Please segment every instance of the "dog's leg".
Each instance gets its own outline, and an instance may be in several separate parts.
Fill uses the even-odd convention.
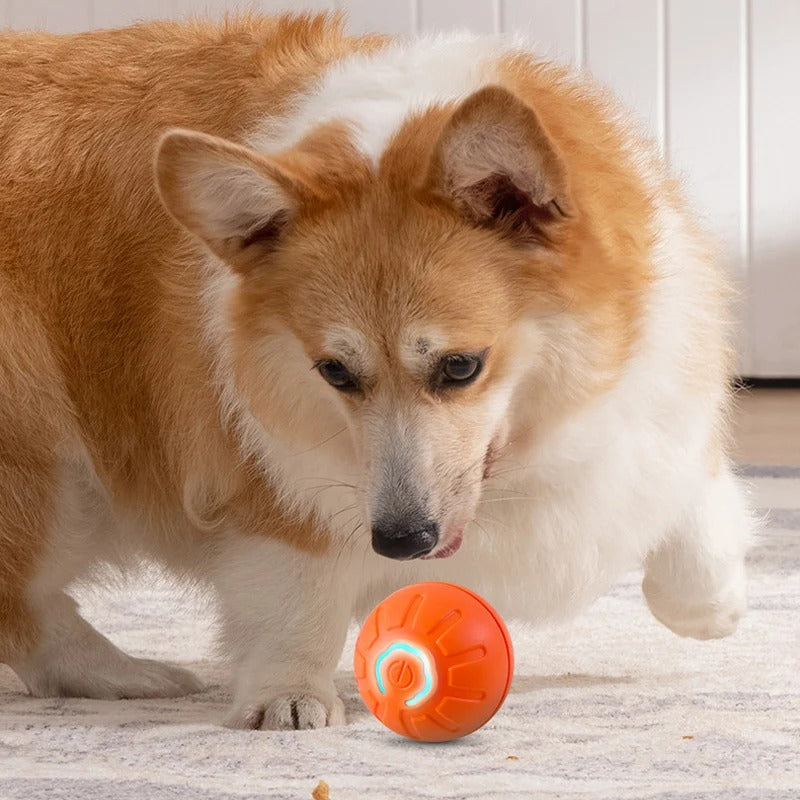
[[[58,592],[46,598],[39,598],[35,604],[40,620],[38,645],[23,657],[10,660],[10,664],[34,696],[75,696],[106,699],[168,697],[180,696],[201,689],[198,680],[186,670],[151,660],[131,657],[121,651],[80,616],[75,603],[68,595]]]
[[[30,609],[26,596],[29,584],[46,550],[48,524],[53,513],[53,497],[55,493],[52,459],[45,450],[14,453],[10,428],[4,431],[0,419],[0,662],[7,663],[23,657],[37,645],[40,635],[37,616]]]
[[[0,601],[5,587],[15,587],[14,604],[0,602],[0,609],[10,605],[10,611],[0,615],[0,656],[12,667],[34,696],[80,696],[98,698],[169,697],[199,690],[200,683],[186,670],[149,660],[130,657],[117,648],[79,615],[75,602],[63,590],[104,557],[103,544],[114,537],[114,519],[88,479],[86,470],[75,464],[57,466],[43,462],[36,471],[28,467],[27,471],[0,464],[0,525],[0,558],[11,547],[0,569]],[[4,568],[18,562],[16,573],[4,575]],[[23,623],[28,635],[13,634]],[[13,643],[15,637],[18,645],[2,647],[4,641]],[[16,475],[19,479],[16,491],[12,491]],[[33,549],[34,533],[38,534],[37,545]],[[12,502],[20,506],[15,514]]]
[[[689,510],[681,526],[673,530],[661,546],[647,557],[642,588],[651,611],[658,620],[680,635],[701,639],[720,638],[733,633],[746,609],[746,580],[744,558],[755,526],[742,489],[727,465],[709,480],[695,507]]]
[[[352,609],[354,575],[348,576],[345,564],[334,555],[305,553],[283,543],[252,537],[231,536],[216,562],[214,580],[220,594],[223,619],[223,646],[234,663],[234,700],[227,722],[230,727],[254,729],[309,729],[344,723],[344,709],[333,684],[333,673],[341,653]]]

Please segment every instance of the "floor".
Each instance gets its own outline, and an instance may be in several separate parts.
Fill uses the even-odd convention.
[[[752,800],[798,800],[800,796],[800,687],[797,676],[800,575],[800,468],[750,467],[741,470],[753,489],[753,504],[769,514],[769,525],[750,554],[750,611],[733,637],[707,642],[676,637],[649,614],[639,587],[641,576],[632,572],[569,625],[537,630],[510,620],[517,667],[511,693],[497,716],[480,732],[451,744],[426,746],[404,740],[382,728],[359,701],[352,675],[352,634],[335,678],[350,720],[345,728],[285,733],[234,731],[219,726],[229,700],[224,664],[213,656],[211,610],[199,599],[145,576],[126,592],[81,594],[83,612],[112,640],[134,654],[177,661],[200,675],[206,689],[190,697],[162,700],[32,699],[9,669],[0,666],[0,799],[8,800],[309,800],[320,780],[330,784],[330,800]]]
[[[800,389],[789,388],[742,389],[737,396],[735,460],[741,463],[785,465],[800,465]]]

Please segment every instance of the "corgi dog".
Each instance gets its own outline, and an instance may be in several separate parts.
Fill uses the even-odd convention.
[[[541,60],[521,39],[463,34],[412,40],[346,35],[336,16],[247,16],[212,22],[158,22],[76,35],[2,33],[0,45],[0,655],[34,695],[115,698],[174,696],[198,690],[198,680],[183,669],[127,655],[82,619],[69,587],[148,559],[213,590],[218,599],[222,646],[233,667],[230,727],[312,729],[345,720],[333,679],[349,624],[396,588],[420,580],[452,580],[484,595],[504,614],[539,623],[576,614],[630,569],[643,568],[643,595],[656,618],[679,634],[703,639],[731,634],[746,606],[745,554],[755,523],[727,453],[731,390],[730,287],[710,241],[650,142],[587,74]]]

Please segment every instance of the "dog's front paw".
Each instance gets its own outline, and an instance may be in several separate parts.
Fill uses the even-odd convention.
[[[327,726],[344,724],[345,716],[343,703],[335,693],[311,693],[306,690],[285,690],[269,697],[250,703],[236,703],[225,724],[230,728],[257,730],[301,730],[322,728]]]
[[[747,603],[746,583],[743,577],[731,580],[724,589],[706,598],[689,602],[673,596],[661,586],[650,576],[646,576],[642,585],[643,591],[649,607],[656,619],[679,635],[703,640],[721,638],[731,635],[736,629],[739,621],[746,611]]]

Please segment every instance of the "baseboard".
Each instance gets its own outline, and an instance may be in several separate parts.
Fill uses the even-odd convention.
[[[795,389],[800,388],[800,377],[786,378],[759,378],[740,376],[733,381],[736,388],[752,389],[761,388],[786,388]]]

